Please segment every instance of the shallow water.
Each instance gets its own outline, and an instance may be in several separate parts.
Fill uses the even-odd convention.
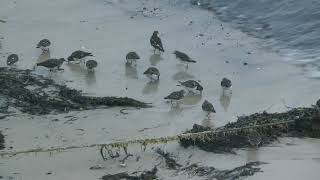
[[[219,127],[241,115],[266,110],[271,112],[288,110],[285,105],[295,107],[313,105],[318,97],[317,90],[320,86],[317,80],[306,78],[300,67],[287,64],[284,58],[263,48],[259,39],[255,39],[225,23],[221,22],[210,12],[195,7],[184,1],[131,1],[127,0],[101,1],[78,0],[64,1],[49,1],[31,0],[27,2],[21,0],[14,3],[8,0],[2,0],[0,4],[0,17],[7,17],[7,23],[0,23],[2,40],[1,65],[4,65],[6,54],[17,53],[20,57],[19,68],[32,68],[35,62],[48,58],[50,54],[42,54],[34,46],[41,38],[49,38],[52,42],[50,57],[67,57],[72,51],[80,49],[92,52],[99,64],[95,72],[88,72],[83,64],[63,64],[64,72],[49,73],[45,68],[36,67],[36,73],[51,77],[59,82],[82,90],[87,94],[97,96],[127,96],[153,103],[153,108],[137,110],[132,108],[125,111],[130,114],[126,115],[120,113],[121,108],[115,108],[76,112],[60,115],[35,116],[21,115],[14,116],[0,122],[0,130],[7,135],[7,147],[12,146],[15,151],[38,147],[64,146],[111,142],[122,139],[174,135],[191,128],[194,123],[215,127]],[[46,153],[36,155],[24,155],[0,160],[0,174],[5,177],[13,175],[17,179],[94,179],[108,173],[126,170],[133,171],[142,170],[158,163],[156,156],[149,150],[142,154],[137,147],[132,147],[131,151],[141,156],[141,161],[137,163],[133,160],[128,161],[126,169],[119,169],[117,160],[102,161],[96,149],[76,150],[51,156]],[[313,170],[320,167],[319,140],[288,138],[289,142],[294,141],[296,145],[286,146],[286,142],[276,142],[274,146],[259,149],[257,153],[241,149],[237,155],[206,153],[196,148],[183,149],[176,144],[168,145],[167,150],[179,156],[181,163],[188,161],[187,157],[192,154],[191,162],[200,162],[205,165],[213,165],[219,168],[231,168],[255,159],[271,163],[262,167],[265,172],[258,174],[251,178],[264,179],[271,176],[292,178],[310,175],[310,179],[319,179],[320,174]],[[172,107],[163,98],[173,91],[181,89],[177,85],[179,80],[185,80],[190,78],[199,80],[204,87],[203,95],[188,95],[179,107]],[[155,55],[149,43],[149,39],[154,29],[159,30],[166,52],[160,55]],[[175,50],[182,50],[199,62],[190,65],[187,70],[171,53]],[[143,73],[149,66],[155,66],[161,71],[160,82],[150,83]],[[136,51],[141,57],[135,68],[125,64],[125,54],[130,51]],[[222,94],[219,81],[224,77],[228,77],[233,81],[232,93]],[[206,99],[213,103],[217,113],[208,118],[201,108],[201,103]],[[305,166],[298,172],[302,176],[297,176],[278,169],[284,166],[295,168],[301,163]],[[90,171],[89,167],[98,164],[106,166],[106,170]],[[140,12],[145,7],[149,8],[159,7],[158,13]],[[161,170],[161,176],[171,178],[173,172]],[[54,171],[52,176],[44,175],[48,171]],[[184,179],[182,174],[176,179]]]

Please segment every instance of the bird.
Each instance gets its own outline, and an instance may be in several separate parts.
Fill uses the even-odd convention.
[[[180,81],[177,81],[181,84],[177,86],[181,86],[180,85],[185,87],[189,92],[193,92],[197,91],[201,92],[199,93],[202,94],[203,88],[203,86],[199,85],[201,84],[196,81],[194,80],[188,80],[184,82]]]
[[[39,41],[36,47],[37,48],[43,49],[41,50],[43,51],[48,51],[49,49],[49,47],[51,44],[50,40],[46,39],[43,39]]]
[[[127,52],[126,58],[127,62],[131,64],[134,62],[136,62],[136,60],[140,59],[139,55],[135,52],[133,51],[128,53]]]
[[[184,96],[186,92],[183,90],[179,90],[181,91],[175,91],[168,95],[169,96],[164,97],[164,99],[167,99],[171,101],[171,104],[173,104],[173,101],[178,101],[184,98]]]
[[[74,51],[67,59],[68,59],[68,62],[73,61],[82,61],[83,59],[84,58],[89,56],[93,56],[92,53],[79,50],[76,50],[78,51]]]
[[[192,59],[186,54],[180,51],[177,51],[177,50],[172,53],[175,54],[177,59],[178,59],[183,62],[186,63],[186,68],[188,68],[188,64],[191,63],[196,63],[196,61]]]
[[[37,63],[36,66],[42,66],[47,68],[51,70],[49,71],[53,71],[56,67],[58,71],[65,60],[64,58],[57,59],[55,58],[50,58],[52,59],[48,59],[42,62]]]
[[[97,61],[93,60],[89,60],[86,62],[86,66],[88,70],[92,70],[97,67],[98,64]]]
[[[16,63],[17,61],[18,63],[19,58],[17,54],[10,54],[7,58],[7,65],[10,66]]]
[[[159,32],[158,31],[154,31],[150,39],[150,44],[155,48],[154,52],[157,50],[164,52],[164,50],[161,40],[158,36]]]
[[[202,110],[208,113],[208,114],[212,113],[216,113],[216,112],[213,105],[211,104],[213,103],[211,103],[206,100],[205,100],[202,105]]]
[[[149,67],[143,74],[147,76],[151,81],[155,80],[159,80],[160,74],[159,70],[157,68],[153,67]]]
[[[230,80],[227,78],[223,78],[221,82],[221,86],[223,89],[227,89],[231,88],[232,85],[231,80]]]

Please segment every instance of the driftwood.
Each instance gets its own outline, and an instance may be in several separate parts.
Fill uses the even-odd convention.
[[[233,148],[256,147],[271,143],[279,137],[287,136],[320,138],[320,128],[316,125],[320,123],[319,108],[317,106],[309,108],[295,108],[286,112],[280,113],[269,113],[265,112],[261,113],[257,113],[247,116],[238,117],[237,121],[233,123],[229,123],[221,128],[215,129],[221,133],[216,133],[214,138],[207,138],[205,139],[196,137],[192,139],[183,137],[180,139],[180,143],[183,147],[196,146],[206,151],[217,152],[231,152]],[[186,131],[186,134],[191,133],[199,133],[213,130],[208,127],[205,127],[195,124],[191,130]],[[236,129],[240,129],[237,131],[230,131],[230,129]],[[276,123],[282,121],[288,123]],[[262,125],[271,124],[267,126]],[[244,127],[250,127],[248,128],[242,128]]]
[[[9,105],[19,109],[23,112],[31,114],[47,114],[53,111],[64,112],[72,110],[83,110],[97,108],[103,106],[111,107],[114,106],[122,106],[143,108],[150,107],[150,104],[145,103],[128,97],[94,97],[82,95],[81,91],[69,88],[68,86],[58,84],[52,80],[38,75],[32,74],[32,70],[24,70],[2,67],[0,70],[0,96],[6,96],[9,100]]]

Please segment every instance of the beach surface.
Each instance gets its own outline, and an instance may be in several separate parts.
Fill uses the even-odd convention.
[[[41,67],[36,68],[36,73],[50,77],[58,82],[81,90],[86,94],[96,96],[126,96],[154,104],[152,108],[138,109],[130,108],[124,111],[129,114],[120,113],[121,108],[112,108],[36,116],[18,113],[13,116],[0,120],[0,129],[6,137],[6,147],[3,151],[17,151],[38,148],[63,147],[69,146],[112,142],[131,139],[167,136],[179,134],[192,127],[194,123],[212,127],[217,127],[236,120],[237,116],[265,111],[274,112],[281,112],[293,107],[311,106],[318,98],[319,80],[307,77],[300,66],[289,64],[278,54],[261,46],[261,40],[253,38],[234,28],[218,20],[213,13],[191,5],[188,1],[176,0],[157,1],[153,0],[71,0],[67,1],[59,0],[54,1],[44,0],[1,0],[0,5],[0,65],[5,66],[7,54],[17,53],[21,59],[17,65],[18,69],[33,68],[35,63],[48,58],[65,58],[78,49],[92,52],[99,65],[94,73],[89,73],[83,64],[64,64],[62,72],[52,73]],[[269,163],[261,166],[263,171],[247,179],[302,179],[319,180],[320,175],[317,171],[320,167],[320,140],[314,139],[283,138],[273,144],[257,149],[238,149],[236,154],[220,154],[208,153],[196,148],[185,149],[176,143],[165,145],[156,145],[175,155],[180,164],[197,163],[223,169],[230,169],[252,161],[261,161]],[[126,167],[120,167],[119,159],[102,160],[98,149],[94,148],[71,150],[67,152],[27,154],[0,158],[0,174],[4,179],[31,180],[51,179],[58,180],[68,179],[73,180],[98,179],[107,174],[127,171],[131,172],[149,169],[163,160],[148,146],[146,152],[141,152],[139,145],[134,145],[127,150],[136,156],[140,156],[140,161],[130,157],[126,162]],[[204,88],[202,95],[188,95],[179,107],[173,108],[162,98],[179,89],[178,82],[190,79],[199,80]],[[161,164],[157,175],[164,179],[204,179],[199,177],[189,177],[185,174],[177,174],[173,171],[168,170]],[[154,54],[149,39],[154,30],[158,30],[165,50],[161,55]],[[190,65],[187,70],[172,54],[175,49],[185,52],[198,62]],[[156,66],[161,74],[159,83],[152,83],[142,74],[150,66]],[[125,55],[130,51],[135,51],[141,56],[136,68],[125,65]],[[217,113],[208,120],[205,113],[201,110],[201,105],[204,100],[212,101]],[[224,76],[232,80],[232,95],[224,96],[219,83]],[[41,54],[40,50],[35,48],[37,43],[44,38],[48,38],[52,43],[49,54]],[[88,169],[96,164],[104,168],[97,170]]]

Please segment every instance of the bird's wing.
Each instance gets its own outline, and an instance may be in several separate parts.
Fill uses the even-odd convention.
[[[38,66],[42,66],[51,68],[56,66],[56,62],[55,64],[54,60],[48,60],[38,63],[37,64]]]

